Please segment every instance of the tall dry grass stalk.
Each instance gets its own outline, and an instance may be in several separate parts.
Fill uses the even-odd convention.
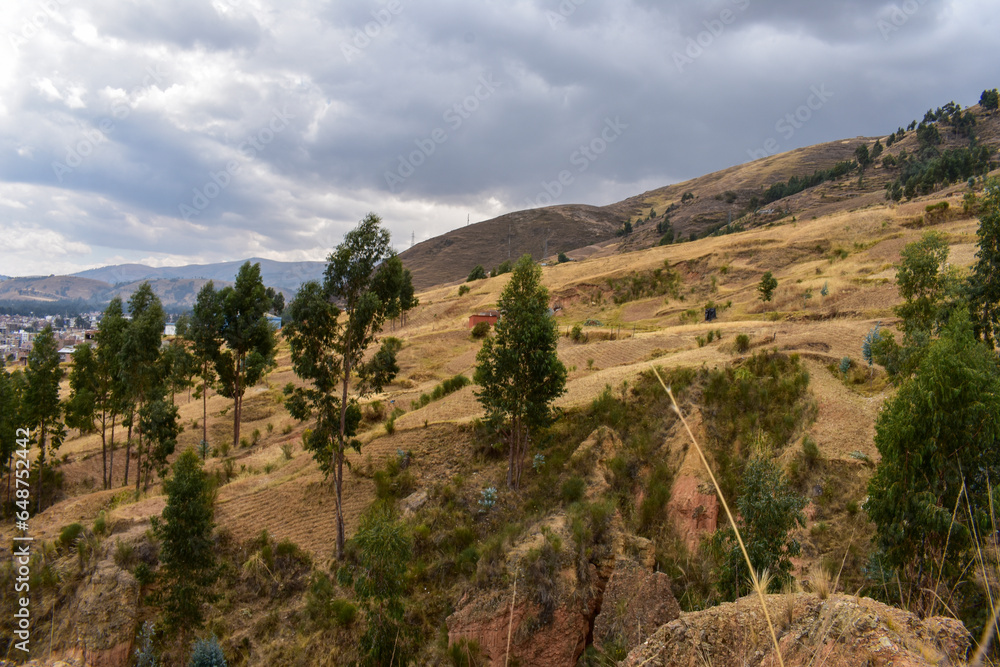
[[[665,384],[655,365],[652,369],[659,382],[671,399],[673,409],[680,419],[693,443],[701,461],[710,478],[736,537],[750,574],[754,588],[760,601],[780,667],[784,667],[784,662],[771,617],[765,599],[765,594],[758,576],[750,559],[741,534],[731,511],[714,474],[700,445],[695,437],[678,405],[670,387]]]
[[[515,600],[516,596],[517,570],[515,569],[511,604],[508,631],[507,643],[505,661],[505,666],[509,665],[510,649],[513,616]]]
[[[971,505],[966,494],[967,505],[969,505],[970,524],[976,538],[977,554],[977,563],[981,568],[981,572],[991,606],[991,615],[989,623],[984,629],[973,659],[969,664],[973,667],[979,667],[984,664],[989,647],[997,631],[998,617],[998,607],[995,603],[989,577],[982,554],[981,541],[977,533],[974,523],[971,519]],[[992,487],[987,483],[992,532],[991,541],[994,553],[994,568],[1000,561],[996,536],[997,527],[992,492]],[[965,492],[964,481],[962,491]]]

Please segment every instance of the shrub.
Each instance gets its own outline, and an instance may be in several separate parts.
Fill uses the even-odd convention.
[[[136,558],[135,550],[133,545],[118,538],[116,542],[113,558],[117,566],[123,569],[128,569],[135,564]]]
[[[568,257],[564,252],[560,252],[557,257],[557,262],[561,264],[561,263],[565,263],[571,261]]]
[[[153,638],[155,631],[155,626],[149,621],[145,621],[137,639],[137,646],[134,652],[135,663],[136,667],[158,667],[159,662],[153,646]]]
[[[227,667],[227,663],[221,647],[218,642],[217,638],[213,635],[209,640],[197,640],[194,644],[191,656],[188,662],[188,667]]]
[[[281,446],[282,455],[285,460],[291,460],[292,458],[293,447],[292,447],[291,443],[283,443]]]
[[[477,339],[481,339],[486,337],[489,333],[491,328],[489,322],[478,322],[473,328],[471,334],[473,338]]]
[[[812,466],[820,459],[820,453],[817,444],[811,437],[807,436],[803,440],[802,447],[805,460],[808,465]]]
[[[848,356],[844,356],[839,365],[839,370],[841,374],[845,376],[850,370],[853,364],[852,359]]]
[[[564,502],[569,503],[577,502],[582,499],[586,488],[585,480],[578,476],[573,476],[565,481],[562,485],[561,490],[561,496]]]
[[[471,292],[471,287],[465,284],[464,284],[459,287],[458,294],[459,297],[463,296],[468,293]]]
[[[103,535],[107,530],[107,523],[105,511],[101,510],[93,525],[92,532],[96,535]]]
[[[475,667],[486,664],[480,645],[476,640],[472,639],[460,638],[457,642],[450,644],[448,648],[448,657],[452,667]]]
[[[745,353],[749,350],[750,346],[750,337],[746,334],[738,334],[735,340],[735,348],[736,352],[741,353]]]
[[[494,487],[486,487],[481,493],[481,497],[478,504],[485,510],[490,510],[496,505],[498,497],[497,494],[497,489]]]
[[[579,324],[573,326],[570,336],[573,341],[578,343],[585,342],[586,338],[582,328]]]
[[[84,527],[79,523],[73,523],[66,526],[61,530],[59,538],[59,543],[62,548],[68,548],[72,543],[76,541],[80,534],[84,531]]]
[[[473,282],[471,281],[486,279],[487,275],[486,271],[482,265],[476,265],[472,270],[469,275],[466,282]]]

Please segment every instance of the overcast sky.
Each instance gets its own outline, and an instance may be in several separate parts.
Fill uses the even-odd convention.
[[[992,0],[940,0],[809,2],[786,0],[709,0],[675,3],[650,0],[511,0],[4,0],[0,32],[0,275],[67,273],[101,265],[134,262],[163,266],[262,257],[283,260],[323,259],[368,210],[381,214],[399,250],[458,226],[549,202],[603,204],[749,160],[768,145],[781,151],[839,138],[888,133],[950,100],[972,106],[983,89],[1000,85],[997,6]]]

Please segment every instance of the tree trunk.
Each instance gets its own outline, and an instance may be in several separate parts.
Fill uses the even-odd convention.
[[[337,529],[336,548],[337,560],[342,562],[344,554],[344,548],[345,536],[342,505],[342,478],[344,453],[341,451],[336,454],[335,488],[336,500],[336,517]]]
[[[40,427],[39,451],[38,462],[39,471],[38,484],[38,495],[36,507],[36,514],[41,512],[42,497],[45,460],[46,431],[44,421]]]
[[[236,361],[237,367],[235,377],[235,385],[233,394],[234,398],[234,418],[233,439],[232,446],[235,451],[239,444],[242,401],[242,375],[241,371],[243,360],[241,358]]]
[[[342,381],[342,399],[340,409],[339,440],[336,456],[335,485],[337,500],[336,506],[337,522],[337,560],[343,560],[344,534],[344,528],[342,508],[342,487],[343,465],[346,443],[346,419],[348,391],[351,369],[351,342],[350,335],[348,332],[344,356],[344,371]]]
[[[208,382],[203,375],[203,441],[207,442],[207,398]],[[206,360],[204,368],[204,372],[206,376],[208,364]]]
[[[107,446],[106,439],[107,413],[106,408],[102,407],[101,418],[102,453],[102,488],[106,489],[108,488],[107,475]]]
[[[129,423],[128,430],[126,448],[126,460],[123,486],[128,486],[128,482],[130,466],[131,444],[132,433],[134,417],[134,413]]]
[[[137,499],[140,489],[140,485],[142,474],[142,452],[143,436],[142,429],[138,428],[138,439],[136,451],[136,495]]]
[[[117,414],[112,413],[110,446],[109,459],[107,483],[107,488],[112,488],[113,484],[113,472],[114,454],[116,450],[114,436],[115,432],[116,420]]]

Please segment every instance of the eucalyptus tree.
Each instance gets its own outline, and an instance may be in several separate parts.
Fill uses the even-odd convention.
[[[358,399],[380,391],[399,371],[395,363],[396,341],[389,338],[369,361],[364,361],[366,351],[375,343],[388,315],[399,297],[402,283],[390,244],[390,236],[377,215],[370,212],[330,255],[322,284],[312,281],[303,285],[285,312],[289,319],[283,331],[290,343],[294,370],[299,377],[309,382],[311,387],[286,386],[287,404],[293,416],[302,421],[315,416],[316,422],[306,443],[326,475],[332,477],[336,499],[337,533],[337,558],[343,558],[344,538],[343,501],[343,471],[348,447],[360,451],[360,442],[355,437],[361,415]]]

